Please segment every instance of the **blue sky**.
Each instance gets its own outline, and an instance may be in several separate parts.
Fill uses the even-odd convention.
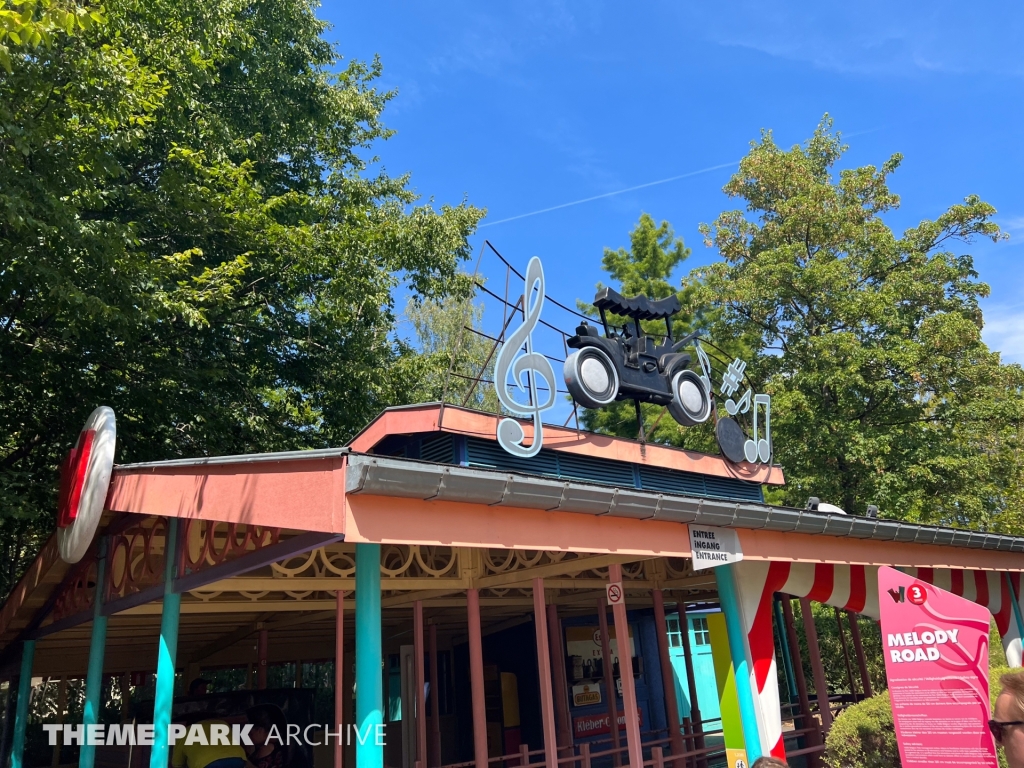
[[[319,13],[334,25],[330,34],[347,58],[368,59],[379,53],[385,70],[381,86],[399,90],[384,119],[398,134],[378,149],[389,173],[412,172],[412,187],[437,203],[468,200],[490,211],[473,245],[486,238],[522,269],[532,254],[544,259],[549,295],[566,302],[592,298],[603,248],[624,246],[641,211],[670,221],[694,252],[683,271],[718,257],[702,244],[697,226],[736,206],[720,190],[762,127],[771,130],[784,147],[804,141],[827,110],[851,146],[843,165],[880,164],[895,151],[906,158],[891,182],[904,204],[888,221],[898,232],[975,193],[998,208],[997,221],[1012,235],[1009,242],[966,247],[993,293],[985,303],[985,339],[1008,360],[1024,362],[1024,197],[1024,3],[793,3],[727,2],[567,3],[524,0],[513,3],[332,2],[327,0]],[[504,267],[490,255],[481,264],[491,286],[504,285]],[[603,194],[599,199],[535,215],[522,215]],[[694,175],[618,194],[609,193],[687,174]]]

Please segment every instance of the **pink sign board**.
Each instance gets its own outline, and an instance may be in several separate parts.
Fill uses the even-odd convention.
[[[885,566],[878,573],[882,644],[899,749],[903,768],[928,768],[932,766],[998,767],[995,746],[987,725],[989,714],[988,655],[990,616],[989,609]]]

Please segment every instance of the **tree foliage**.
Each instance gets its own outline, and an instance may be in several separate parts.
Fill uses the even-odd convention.
[[[395,337],[394,290],[403,279],[418,298],[465,297],[468,286],[457,270],[481,211],[466,204],[436,208],[417,203],[406,176],[392,177],[379,170],[371,150],[390,135],[380,116],[392,94],[375,89],[380,63],[350,62],[336,73],[341,56],[323,37],[311,0],[114,0],[105,5],[105,21],[31,50],[11,50],[11,73],[0,77],[0,497],[12,576],[32,537],[48,530],[59,462],[90,410],[100,403],[112,406],[119,417],[119,461],[341,444],[382,408],[413,396],[415,354]]]
[[[102,23],[104,17],[101,8],[78,4],[72,0],[1,0],[0,5],[0,65],[9,74],[13,73],[10,44],[19,52],[30,51],[42,44],[48,47],[52,45],[55,36],[61,33],[69,35],[89,28],[96,23]]]
[[[1004,236],[992,219],[995,209],[974,195],[897,236],[885,221],[901,202],[888,183],[902,160],[898,153],[881,165],[835,170],[846,149],[827,116],[806,144],[783,151],[766,131],[743,160],[724,192],[744,202],[744,209],[726,212],[701,230],[723,259],[691,273],[692,307],[715,308],[708,327],[713,338],[741,338],[751,345],[750,376],[772,396],[775,457],[788,478],[783,500],[800,507],[811,494],[860,514],[873,502],[885,517],[981,528],[1020,529],[1022,473],[1020,451],[1024,404],[1021,367],[1006,364],[980,340],[983,321],[979,300],[988,294],[964,248],[979,238],[998,240]]]
[[[494,387],[494,358],[496,354],[495,343],[482,335],[480,328],[484,311],[484,304],[475,304],[472,295],[461,301],[417,300],[410,297],[405,313],[415,332],[419,355],[415,362],[417,369],[417,402],[441,401],[495,413],[502,411]]]

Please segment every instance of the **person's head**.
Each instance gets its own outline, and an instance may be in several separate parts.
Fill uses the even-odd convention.
[[[261,746],[265,744],[274,726],[277,726],[277,736],[283,740],[286,733],[286,719],[280,707],[272,704],[261,704],[250,708],[247,712],[247,719],[253,726],[250,732],[250,738],[255,746]]]
[[[211,683],[210,680],[200,678],[196,678],[191,681],[188,688],[188,696],[202,696],[208,694],[208,688]]]
[[[778,758],[771,756],[763,756],[756,759],[751,768],[789,768],[788,763]]]
[[[1024,768],[1024,672],[1004,674],[1000,679],[1001,691],[996,700],[990,727],[997,743],[1003,746],[1005,755],[1009,768]]]

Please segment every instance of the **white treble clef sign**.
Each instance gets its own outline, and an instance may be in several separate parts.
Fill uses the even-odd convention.
[[[516,456],[527,458],[536,455],[541,449],[543,436],[541,414],[555,404],[556,382],[552,367],[545,355],[533,352],[532,333],[539,321],[544,301],[544,275],[540,258],[532,257],[527,268],[523,299],[524,323],[508,336],[497,355],[495,362],[495,387],[498,398],[504,408],[515,416],[533,419],[533,440],[528,446],[524,446],[525,434],[520,423],[511,418],[503,418],[497,426],[497,440],[506,451]],[[520,391],[529,392],[529,404],[521,403],[512,397],[508,380],[510,370],[514,382]],[[537,377],[544,379],[547,395],[541,403]],[[525,344],[525,354],[519,354]]]

